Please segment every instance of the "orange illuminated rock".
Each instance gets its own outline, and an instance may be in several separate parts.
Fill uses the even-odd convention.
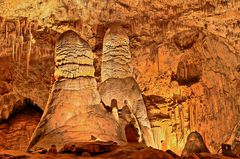
[[[122,109],[124,105],[128,106],[132,114],[132,118],[136,119],[136,126],[139,131],[140,136],[143,140],[148,146],[155,146],[149,120],[147,116],[146,107],[143,100],[142,93],[137,83],[133,77],[132,73],[131,64],[131,53],[129,49],[129,39],[123,28],[119,24],[115,24],[110,26],[105,35],[103,43],[103,53],[101,69],[101,78],[102,82],[99,88],[99,92],[102,100],[106,105],[110,105],[111,99],[116,99],[118,104],[118,109]],[[123,128],[126,126],[122,124]]]
[[[54,145],[59,149],[70,143],[79,143],[100,141],[105,142],[112,141],[120,144],[125,142],[124,134],[120,131],[119,126],[113,115],[100,107],[100,97],[97,90],[97,83],[93,76],[92,72],[94,68],[91,61],[86,64],[85,59],[92,59],[92,54],[91,50],[86,42],[80,38],[78,34],[72,31],[67,31],[61,35],[56,45],[56,52],[55,61],[56,65],[55,72],[55,76],[56,80],[53,85],[46,108],[39,124],[35,131],[28,148],[28,150],[38,147],[47,149]],[[71,65],[75,65],[77,69],[72,69]]]
[[[187,139],[187,142],[182,152],[182,157],[187,157],[195,153],[200,153],[205,152],[209,153],[209,151],[205,144],[203,139],[201,135],[197,132],[194,132],[190,133]]]

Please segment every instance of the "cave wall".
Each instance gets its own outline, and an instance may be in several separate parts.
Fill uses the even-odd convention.
[[[111,0],[100,2],[85,0],[76,1],[57,0],[24,0],[20,2],[14,1],[1,1],[0,22],[0,52],[1,90],[0,103],[6,103],[7,96],[15,98],[6,104],[0,104],[1,112],[8,110],[10,116],[14,109],[18,107],[17,101],[28,97],[44,110],[53,79],[54,61],[54,47],[57,37],[64,31],[71,29],[79,33],[83,39],[87,41],[95,54],[94,64],[96,69],[95,74],[97,81],[100,82],[103,38],[110,23],[119,22],[127,32],[130,40],[130,48],[132,56],[133,73],[144,95],[149,117],[156,142],[156,147],[162,149],[171,149],[180,154],[186,141],[187,136],[192,130],[200,132],[211,152],[215,153],[219,150],[222,143],[234,144],[240,140],[235,134],[239,133],[240,103],[239,50],[240,46],[239,39],[240,24],[239,19],[240,2],[236,0],[223,1],[215,0],[208,2],[201,0],[188,1],[184,0],[167,1],[163,0],[136,0],[132,1],[122,0]]]

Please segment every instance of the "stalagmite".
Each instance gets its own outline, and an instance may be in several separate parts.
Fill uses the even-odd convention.
[[[117,107],[115,107],[112,109],[112,113],[116,120],[117,121],[119,121],[118,111]]]
[[[119,78],[132,77],[131,56],[130,50],[129,47],[129,39],[128,37],[122,28],[117,25],[119,24],[113,24],[110,29],[108,29],[104,38],[103,50],[102,63],[101,76],[101,80],[102,82],[110,78]]]
[[[112,99],[111,102],[111,106],[110,106],[112,109],[112,113],[116,120],[117,121],[119,122],[119,117],[118,113],[117,100],[116,99]]]
[[[38,147],[48,149],[54,144],[59,149],[63,148],[68,144],[77,146],[86,143],[93,144],[97,142],[105,143],[114,142],[121,144],[125,143],[126,141],[123,130],[122,132],[119,124],[115,119],[113,115],[105,110],[100,104],[100,97],[97,88],[97,83],[94,77],[93,53],[89,45],[76,33],[72,31],[67,31],[62,34],[56,42],[55,53],[55,70],[54,74],[55,80],[45,109],[42,117],[31,139],[28,150],[33,150]]]
[[[113,24],[107,31],[104,38],[103,45],[103,51],[101,71],[101,78],[102,82],[99,88],[99,92],[102,100],[106,105],[110,105],[111,99],[116,99],[118,103],[118,109],[121,109],[125,104],[127,102],[131,111],[136,119],[141,131],[143,137],[143,141],[149,146],[155,147],[153,136],[150,124],[147,116],[146,107],[143,100],[142,93],[138,85],[133,77],[131,62],[131,53],[129,47],[129,39],[123,28],[117,24]]]
[[[182,157],[187,157],[192,154],[195,153],[200,153],[205,152],[209,153],[209,151],[205,144],[205,143],[201,135],[197,132],[192,132],[188,135],[187,140],[187,141],[184,148],[182,152]]]

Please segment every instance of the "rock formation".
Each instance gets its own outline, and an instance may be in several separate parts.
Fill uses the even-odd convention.
[[[25,99],[29,99],[44,111],[52,85],[55,81],[54,68],[55,45],[57,37],[66,30],[73,30],[80,34],[82,38],[86,40],[94,52],[94,62],[96,82],[100,85],[102,72],[108,78],[107,72],[101,70],[101,62],[103,58],[102,48],[104,36],[111,23],[120,22],[129,37],[129,49],[131,53],[131,62],[132,68],[127,65],[118,65],[135,79],[144,98],[147,111],[157,148],[164,150],[169,149],[180,155],[187,141],[187,136],[192,132],[196,131],[200,133],[211,153],[217,153],[223,143],[231,145],[233,149],[240,143],[239,135],[240,107],[240,66],[239,62],[240,38],[240,19],[239,15],[240,0],[170,0],[110,0],[106,1],[86,0],[34,0],[24,0],[20,1],[6,0],[0,0],[0,110],[2,114],[0,126],[4,128],[0,136],[10,136],[2,139],[2,143],[10,143],[8,148],[19,148],[19,142],[23,142],[22,146],[29,140],[20,141],[14,133],[25,132],[9,120],[25,112],[20,103]],[[121,118],[121,109],[115,109],[111,111],[118,123],[125,123]],[[128,62],[130,58],[116,57],[121,64]],[[29,118],[23,118],[24,123],[29,123]],[[5,129],[6,123],[14,129]],[[105,64],[112,62],[108,56]],[[59,73],[67,73],[59,67]],[[118,101],[118,107],[122,107],[122,103]],[[125,56],[128,52],[121,49]],[[68,66],[75,70],[75,66]],[[117,75],[122,73],[116,70]],[[123,48],[128,48],[125,44]],[[128,100],[128,105],[132,104]]]
[[[117,24],[112,24],[110,28],[107,31],[104,37],[103,46],[102,60],[101,69],[101,80],[102,82],[110,78],[121,78],[130,77],[132,76],[131,55],[130,49],[129,46],[129,39],[124,29]]]
[[[80,38],[78,34],[72,31],[67,31],[60,36],[56,44],[55,66],[56,65],[54,76],[56,80],[53,85],[46,108],[40,122],[33,135],[30,143],[28,149],[29,150],[35,147],[39,147],[49,149],[52,145],[56,145],[57,149],[63,148],[67,144],[77,144],[89,142],[96,142],[97,140],[105,142],[111,141],[119,144],[123,143],[125,139],[117,122],[112,114],[107,112],[104,108],[100,107],[100,97],[97,90],[97,84],[94,78],[93,55],[90,47],[84,40]]]
[[[101,76],[102,82],[99,88],[99,92],[102,100],[106,105],[110,105],[111,99],[116,99],[118,103],[118,109],[120,109],[126,104],[135,117],[140,128],[138,128],[142,137],[144,142],[149,146],[155,146],[154,143],[150,125],[147,115],[146,109],[140,89],[137,83],[132,76],[131,61],[131,53],[129,49],[129,41],[128,37],[123,28],[119,25],[115,24],[110,26],[105,35],[103,43],[103,50],[101,70]]]
[[[209,153],[209,151],[205,144],[203,139],[201,135],[197,132],[193,132],[188,135],[186,144],[182,152],[182,157],[187,157],[191,155],[191,154],[198,153],[206,152]]]

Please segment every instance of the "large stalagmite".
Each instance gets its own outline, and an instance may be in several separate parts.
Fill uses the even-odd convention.
[[[131,55],[129,47],[129,39],[127,35],[121,27],[120,28],[118,24],[112,24],[110,28],[107,31],[104,38],[102,62],[101,73],[101,80],[102,82],[110,78],[121,78],[130,77],[132,76]]]
[[[140,126],[137,128],[140,132],[140,138],[142,137],[143,141],[146,145],[155,147],[152,133],[149,121],[147,115],[146,109],[141,92],[140,88],[135,80],[132,76],[131,59],[131,53],[129,47],[129,39],[123,28],[119,24],[115,24],[110,26],[105,35],[103,43],[103,51],[101,71],[101,78],[102,82],[99,88],[99,92],[102,100],[106,105],[110,105],[112,99],[116,99],[118,103],[118,109],[122,109],[124,106],[128,106],[131,112],[134,116],[133,119],[137,120],[136,126]],[[124,123],[122,126],[125,127]]]
[[[105,110],[106,109],[100,107],[100,97],[97,90],[97,83],[94,77],[93,54],[88,44],[80,38],[78,34],[72,31],[67,31],[60,36],[56,44],[55,63],[56,66],[54,75],[56,80],[52,86],[52,90],[49,96],[48,102],[41,120],[32,137],[28,150],[34,147],[39,147],[49,149],[52,145],[56,145],[59,150],[67,144],[76,143],[95,142],[96,140],[105,142],[112,141],[120,144],[125,142],[124,136],[120,129],[118,124],[113,115]]]

